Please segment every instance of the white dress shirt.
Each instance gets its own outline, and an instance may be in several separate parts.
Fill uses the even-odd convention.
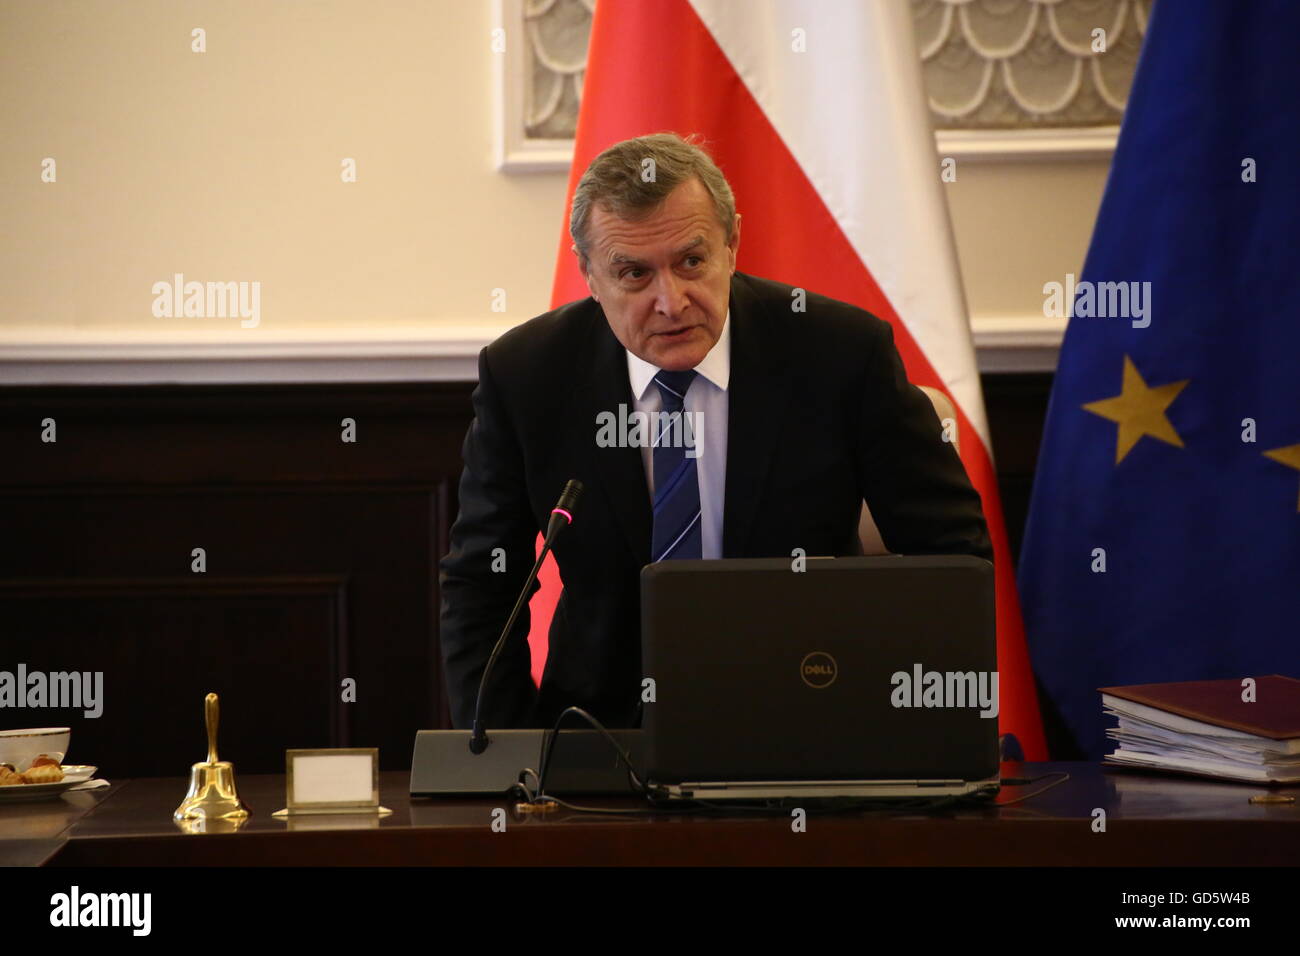
[[[698,374],[688,390],[683,407],[698,426],[694,436],[701,511],[701,556],[705,559],[722,558],[728,426],[728,388],[730,365],[730,325],[728,312],[717,342],[695,369]],[[660,369],[625,350],[635,411],[644,412],[652,416],[662,410],[662,396],[653,379]],[[654,496],[653,449],[648,443],[640,448],[652,504]]]

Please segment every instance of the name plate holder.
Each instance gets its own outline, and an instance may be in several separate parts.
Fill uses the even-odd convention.
[[[377,748],[338,748],[334,749],[286,749],[286,808],[274,812],[271,816],[282,819],[302,815],[368,814],[378,816],[390,815],[392,811],[379,805]]]

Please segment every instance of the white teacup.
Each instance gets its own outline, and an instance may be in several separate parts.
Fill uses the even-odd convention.
[[[19,773],[27,770],[38,756],[44,754],[62,763],[67,752],[70,740],[70,727],[56,728],[41,728],[6,730],[0,732],[0,763],[12,764]]]

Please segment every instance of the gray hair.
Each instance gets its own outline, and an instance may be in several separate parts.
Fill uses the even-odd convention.
[[[692,178],[697,178],[709,194],[728,243],[732,241],[736,202],[727,180],[709,155],[689,138],[683,138],[673,133],[659,133],[626,140],[604,150],[590,164],[577,184],[573,198],[569,228],[584,274],[588,271],[590,238],[588,232],[591,209],[598,207],[622,219],[642,218],[660,205],[675,188]],[[647,182],[646,170],[653,171]]]

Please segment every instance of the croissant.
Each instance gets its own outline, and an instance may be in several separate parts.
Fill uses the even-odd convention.
[[[59,766],[60,762],[46,754],[41,754],[32,761],[30,768],[47,765]]]
[[[0,786],[7,786],[20,785],[24,783],[22,775],[15,772],[6,765],[0,765]]]
[[[30,768],[21,775],[21,779],[28,784],[44,784],[61,782],[65,776],[60,766],[48,764]]]

